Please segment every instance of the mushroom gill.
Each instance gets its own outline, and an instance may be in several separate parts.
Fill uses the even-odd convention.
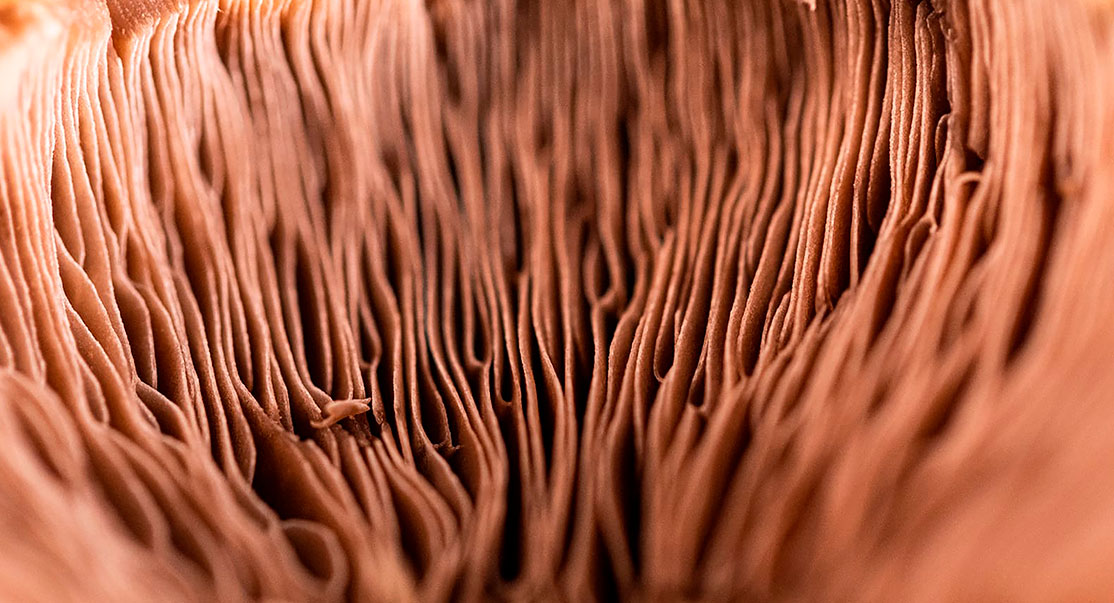
[[[426,0],[0,0],[0,600],[23,601],[864,600],[1094,600],[1114,593],[1114,3],[1103,0]]]

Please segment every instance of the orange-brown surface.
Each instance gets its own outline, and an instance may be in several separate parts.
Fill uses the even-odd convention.
[[[1114,590],[1114,4],[1084,0],[617,0],[189,0],[0,0],[0,599],[13,601],[308,600],[1102,600]]]

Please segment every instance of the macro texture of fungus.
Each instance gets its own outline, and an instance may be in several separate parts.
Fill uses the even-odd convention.
[[[0,0],[0,599],[14,601],[870,600],[1098,600],[1114,591],[1114,2],[1082,0]]]

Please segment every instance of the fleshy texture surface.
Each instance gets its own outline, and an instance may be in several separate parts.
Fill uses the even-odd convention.
[[[0,0],[0,598],[15,600],[452,600],[771,599],[872,600],[1095,599],[1114,591],[1114,5],[1090,0],[705,0],[541,1],[412,0]]]

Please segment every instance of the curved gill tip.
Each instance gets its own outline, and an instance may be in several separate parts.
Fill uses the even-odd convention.
[[[311,426],[316,429],[321,429],[332,425],[344,419],[368,412],[370,409],[370,398],[363,399],[341,400],[334,400],[328,403],[324,408],[322,412],[322,419],[311,421]]]

